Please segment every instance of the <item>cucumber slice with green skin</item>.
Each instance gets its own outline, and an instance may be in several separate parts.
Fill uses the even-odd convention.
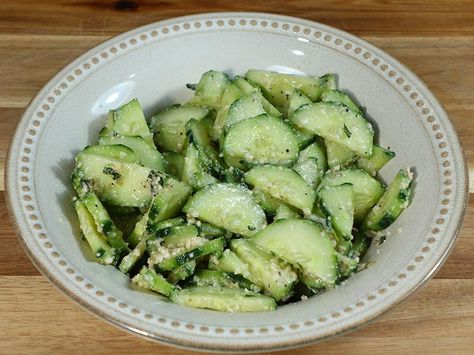
[[[132,268],[141,260],[145,253],[146,249],[146,239],[141,239],[138,243],[128,254],[123,257],[119,265],[119,270],[126,274],[129,273]]]
[[[334,170],[338,170],[351,163],[355,161],[359,157],[355,153],[341,145],[331,141],[327,140],[325,141],[327,156],[327,160],[329,168]]]
[[[147,224],[151,226],[163,221],[173,218],[180,214],[182,208],[192,193],[191,187],[187,184],[170,177],[167,177],[162,187],[153,199],[148,212],[148,219]]]
[[[223,236],[226,234],[226,230],[222,228],[212,225],[213,224],[199,222],[199,225],[197,225],[199,235],[208,239],[212,239],[218,237]]]
[[[157,150],[155,146],[148,143],[140,136],[108,136],[99,138],[99,144],[103,145],[107,145],[120,144],[125,146],[129,148],[134,151],[139,162],[143,164],[146,167],[156,170],[161,171],[165,171],[165,162],[163,156]]]
[[[196,308],[200,308],[226,312],[255,312],[272,311],[276,309],[276,303],[273,298],[256,293],[251,293],[243,290],[230,288],[212,287],[193,287],[173,292],[170,298],[172,302],[181,305]]]
[[[282,116],[281,112],[270,103],[262,94],[259,88],[252,85],[242,77],[236,76],[234,82],[235,85],[241,90],[244,95],[248,95],[255,92],[259,95],[261,104],[262,104],[265,111],[268,115],[275,117],[280,117]]]
[[[320,183],[327,169],[327,160],[325,150],[323,145],[318,138],[316,141],[309,145],[304,149],[299,154],[297,162],[293,168],[301,174],[305,180],[311,187],[316,188]],[[309,160],[309,163],[304,163]],[[299,165],[303,165],[299,168],[298,167]],[[316,163],[316,166],[313,164]]]
[[[336,253],[328,233],[320,224],[307,220],[285,219],[273,223],[257,234],[251,239],[255,244],[268,252],[273,253],[286,261],[295,267],[300,272],[300,280],[304,282],[309,288],[333,287],[338,277],[338,271]]]
[[[320,80],[323,87],[325,91],[328,90],[336,90],[337,88],[336,75],[331,73],[328,73],[320,77]]]
[[[198,230],[196,226],[192,225],[183,225],[181,226],[176,226],[163,229],[158,231],[155,236],[159,238],[164,238],[162,245],[168,248],[174,248],[185,247],[187,243],[189,245],[193,238],[198,238]],[[200,241],[204,242],[206,241],[203,237]]]
[[[111,143],[110,145],[98,145],[88,146],[84,148],[83,152],[90,154],[100,155],[106,157],[112,158],[112,159],[127,163],[135,163],[138,161],[137,156],[133,150],[124,145],[120,144]]]
[[[394,158],[396,154],[388,149],[384,148],[374,144],[372,154],[369,158],[360,158],[357,162],[357,166],[367,171],[370,175],[375,176],[380,169],[387,164],[390,160]]]
[[[326,102],[332,102],[341,103],[345,105],[346,106],[357,115],[364,116],[361,110],[358,105],[355,104],[347,94],[339,90],[324,90],[321,95],[321,101]]]
[[[192,260],[177,268],[172,270],[168,275],[167,277],[167,281],[173,284],[177,284],[178,282],[187,278],[193,275],[195,270],[196,264],[196,260]]]
[[[225,89],[222,95],[212,129],[211,130],[211,136],[214,141],[218,141],[222,135],[228,113],[229,108],[231,104],[242,96],[242,92],[238,88],[238,87],[231,83],[225,88]]]
[[[310,188],[316,189],[318,185],[321,180],[321,176],[319,174],[319,169],[318,162],[316,158],[309,158],[298,162],[291,168],[295,171],[301,176]]]
[[[274,197],[282,200],[290,205],[305,211],[309,214],[313,208],[316,197],[315,191],[309,187],[301,176],[292,169],[280,166],[268,165],[264,165],[252,169],[245,174],[245,182],[251,185],[256,189],[264,192]]]
[[[359,258],[360,261],[366,253],[369,248],[371,244],[372,239],[367,236],[364,232],[359,232],[355,234],[350,250],[348,251],[348,255],[352,258]]]
[[[216,108],[220,107],[221,98],[225,90],[231,83],[230,79],[228,77],[225,73],[218,71],[210,70],[202,75],[198,84],[196,85],[195,96],[190,102],[192,104],[208,106]]]
[[[295,111],[304,105],[314,103],[309,98],[300,91],[296,89],[289,95],[287,113],[287,117],[290,117],[289,118],[294,115]]]
[[[151,134],[142,109],[137,99],[132,99],[131,101],[119,107],[118,109],[109,111],[107,118],[106,130],[107,134],[117,134],[123,136],[140,136],[149,144],[153,144],[153,138]]]
[[[177,153],[173,152],[163,152],[163,157],[165,161],[166,165],[166,172],[176,177],[181,180],[183,176],[184,164],[184,157],[181,155]]]
[[[132,280],[138,286],[145,289],[149,289],[160,294],[170,297],[172,293],[176,290],[174,286],[167,281],[163,276],[157,273],[151,268],[143,267],[140,271]]]
[[[201,120],[209,114],[209,109],[202,107],[187,105],[175,105],[166,109],[160,113],[152,117],[150,126],[153,133],[155,133],[155,141],[157,145],[163,149],[174,152],[179,153],[182,151],[186,141],[186,123],[191,119]]]
[[[163,228],[163,224],[158,223],[175,217],[180,214],[182,208],[188,199],[192,192],[191,187],[185,183],[177,180],[168,176],[164,178],[163,186],[152,200],[148,210],[142,218],[136,225],[128,240],[131,245],[134,246],[147,235],[153,235],[158,229]]]
[[[352,240],[352,230],[354,219],[353,196],[353,189],[351,184],[345,184],[338,186],[325,186],[319,191],[320,203],[322,211],[326,214],[328,222],[333,228],[337,234],[339,238],[342,238],[346,240]]]
[[[266,226],[266,219],[265,214],[261,207],[253,200],[251,192],[242,185],[223,183],[219,183],[206,186],[189,199],[188,203],[184,206],[183,211],[190,216],[226,229],[231,232],[246,236],[250,236]]]
[[[208,173],[202,168],[199,153],[194,144],[190,144],[187,149],[186,154],[184,161],[183,180],[192,186],[195,192],[196,191],[208,185],[219,182],[218,180]]]
[[[86,181],[90,188],[96,193],[100,200],[114,205],[134,207],[143,207],[149,204],[152,198],[154,179],[151,169],[132,163],[126,163],[99,155],[82,152],[76,156],[76,172],[81,179]]]
[[[171,257],[160,262],[154,265],[156,271],[169,271],[174,269],[186,263],[199,257],[205,256],[211,254],[219,255],[223,250],[225,245],[225,241],[223,237],[211,240],[193,249],[179,254]]]
[[[94,220],[85,205],[77,198],[74,202],[74,206],[79,220],[80,228],[92,251],[98,262],[105,265],[111,265],[115,264],[116,258],[116,254],[113,248],[107,243],[105,235],[104,235],[98,231]]]
[[[119,258],[128,252],[129,250],[122,237],[122,233],[116,226],[110,217],[108,213],[95,193],[89,192],[81,197],[81,200],[86,207],[96,223],[97,230],[105,235],[109,244],[114,248]]]
[[[276,198],[265,192],[257,190],[252,190],[252,194],[255,201],[261,206],[265,213],[272,216],[276,214],[278,209],[280,205],[284,204],[286,203],[281,200],[277,198]]]
[[[294,89],[299,89],[304,94],[309,97],[312,101],[316,101],[320,96],[324,88],[323,83],[320,78],[308,76],[299,76],[266,71],[262,70],[249,70],[246,75],[246,79],[251,82],[255,83],[261,87],[264,95],[273,105],[280,109],[282,109],[287,106],[290,96]]]
[[[303,128],[326,139],[337,143],[352,151],[362,157],[369,157],[372,153],[372,149],[374,133],[373,129],[370,123],[361,116],[355,114],[344,105],[340,104],[324,102],[320,102],[309,105],[305,105],[300,107],[291,118],[292,122],[298,127]]]
[[[293,131],[295,135],[299,148],[302,149],[306,148],[313,140],[314,139],[314,135],[299,128],[292,125]]]
[[[364,220],[362,224],[362,229],[365,230],[381,231],[389,226],[398,218],[402,211],[408,207],[411,199],[411,185],[413,178],[413,176],[409,169],[404,170],[402,169],[397,174],[383,195]]]
[[[318,189],[321,189],[325,186],[337,186],[348,183],[353,185],[354,201],[353,199],[354,213],[354,219],[356,223],[362,221],[371,209],[379,200],[385,191],[382,183],[372,177],[364,170],[355,168],[354,168],[333,172],[327,172]]]
[[[267,115],[260,116],[246,119],[237,123],[230,127],[225,136],[223,146],[224,159],[229,165],[240,168],[244,167],[241,163],[241,161],[251,165],[269,164],[288,165],[296,160],[299,150],[298,143],[291,127],[279,119],[271,117]]]
[[[272,296],[277,301],[286,299],[290,297],[292,292],[293,286],[296,282],[298,278],[296,274],[288,264],[271,254],[264,251],[250,241],[241,239],[234,239],[231,243],[231,248],[238,257],[248,265],[249,270],[253,277],[257,282],[256,284],[264,289],[267,294]]]
[[[226,272],[218,270],[198,270],[193,277],[191,284],[194,286],[204,287],[207,286],[219,287],[234,288],[239,288],[255,292],[259,292],[260,288],[241,275]]]
[[[261,115],[266,113],[260,100],[260,95],[255,91],[250,94],[243,96],[233,102],[229,108],[224,128],[227,129],[234,124],[243,120]]]
[[[211,145],[211,141],[208,130],[206,125],[201,119],[201,121],[194,119],[190,119],[186,124],[186,135],[190,144],[195,144],[199,146],[206,146]]]
[[[287,219],[302,219],[301,215],[287,206],[283,204],[278,207],[274,220]]]
[[[354,258],[338,253],[336,253],[337,258],[339,267],[340,275],[342,278],[346,278],[350,276],[356,271],[359,264],[359,258]]]
[[[234,252],[227,248],[219,257],[212,256],[209,260],[209,268],[213,270],[217,270],[235,274],[240,275],[249,280],[255,284],[257,281],[255,277],[250,273],[248,265],[237,256]]]

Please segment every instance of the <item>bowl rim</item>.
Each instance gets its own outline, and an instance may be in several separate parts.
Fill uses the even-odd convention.
[[[469,184],[467,164],[464,150],[453,123],[438,100],[434,96],[422,80],[397,60],[379,48],[360,38],[342,30],[317,22],[296,17],[258,12],[214,12],[212,13],[200,13],[188,16],[181,16],[155,22],[135,28],[107,39],[87,50],[63,67],[46,82],[27,106],[21,118],[16,125],[15,132],[10,143],[5,164],[5,193],[8,210],[20,243],[28,256],[38,270],[54,285],[82,307],[94,315],[109,322],[115,326],[148,339],[183,348],[196,350],[242,352],[279,350],[299,347],[331,338],[353,331],[372,321],[402,301],[426,283],[439,269],[444,263],[452,250],[461,229],[466,214],[469,197]],[[177,22],[201,20],[217,20],[224,18],[243,18],[265,20],[286,21],[321,29],[338,35],[354,43],[358,43],[396,67],[404,76],[409,78],[438,111],[439,115],[443,117],[443,124],[447,124],[453,135],[453,143],[458,145],[461,156],[460,166],[463,171],[461,178],[465,183],[458,188],[463,200],[455,230],[451,233],[449,243],[444,249],[442,254],[430,270],[423,275],[415,285],[405,292],[397,294],[396,299],[383,305],[379,310],[368,315],[362,319],[349,325],[323,335],[313,334],[304,338],[298,337],[290,341],[273,341],[269,343],[245,346],[237,344],[222,344],[217,341],[212,343],[206,342],[188,341],[181,336],[171,337],[157,332],[149,332],[129,324],[83,299],[49,271],[46,265],[34,253],[21,233],[19,219],[15,212],[13,197],[17,193],[13,189],[11,182],[15,179],[13,156],[21,138],[21,128],[31,120],[29,113],[38,102],[50,89],[53,83],[64,76],[72,68],[103,48],[152,28]]]

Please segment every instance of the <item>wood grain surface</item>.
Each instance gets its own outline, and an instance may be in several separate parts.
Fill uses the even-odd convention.
[[[0,239],[0,353],[141,353],[182,354],[188,352],[145,340],[111,326],[85,311],[64,296],[43,278],[29,260],[19,244],[7,212],[4,191],[3,172],[9,141],[26,105],[53,74],[84,51],[117,34],[148,23],[177,16],[216,11],[248,11],[271,12],[314,20],[351,32],[378,46],[405,64],[421,78],[444,105],[455,125],[464,147],[471,174],[470,193],[474,193],[474,58],[474,0],[379,1],[366,0],[338,1],[296,1],[270,0],[264,1],[173,1],[133,0],[111,1],[78,0],[68,1],[1,0],[0,8]],[[291,351],[292,354],[338,353],[365,354],[385,353],[472,354],[474,346],[474,202],[471,200],[462,231],[453,252],[441,270],[418,292],[361,330],[326,342]]]

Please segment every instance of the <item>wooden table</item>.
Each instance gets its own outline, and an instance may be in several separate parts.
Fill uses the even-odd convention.
[[[318,21],[358,35],[393,55],[423,79],[445,107],[455,124],[465,149],[470,171],[474,174],[474,1],[419,1],[415,3],[361,0],[357,1],[280,1],[268,0],[263,2],[226,0],[214,5],[212,1],[135,1],[131,0],[113,1],[54,1],[3,0],[0,5],[0,169],[3,170],[10,138],[28,102],[55,72],[84,51],[119,33],[147,23],[176,16],[213,11],[249,11],[276,12]],[[20,246],[6,210],[2,170],[0,185],[0,352],[17,353],[97,353],[161,353],[178,354],[184,351],[147,341],[117,329],[86,312],[64,296],[39,274]],[[302,354],[349,352],[354,353],[474,353],[474,201],[470,202],[462,232],[453,252],[444,266],[421,290],[363,329],[339,338],[291,352]],[[474,180],[469,191],[474,194]]]

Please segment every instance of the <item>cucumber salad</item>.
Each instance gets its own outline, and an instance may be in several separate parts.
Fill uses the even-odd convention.
[[[135,286],[167,297],[170,302],[191,307],[233,312],[270,311],[281,305],[309,297],[335,286],[360,269],[360,261],[368,248],[374,235],[390,226],[409,204],[412,193],[412,175],[408,169],[401,169],[387,186],[377,178],[378,171],[396,156],[394,152],[374,143],[374,131],[363,110],[347,94],[337,89],[334,74],[327,74],[321,77],[291,75],[259,70],[249,70],[244,77],[231,78],[221,71],[205,72],[198,83],[186,85],[195,94],[189,102],[170,106],[147,120],[137,100],[133,100],[109,112],[105,126],[99,133],[97,144],[88,146],[77,155],[72,183],[77,195],[73,200],[82,233],[98,263],[114,266],[129,276]]]

